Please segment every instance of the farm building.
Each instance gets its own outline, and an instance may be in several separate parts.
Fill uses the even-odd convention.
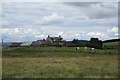
[[[13,42],[4,42],[3,44],[1,43],[0,45],[3,47],[10,47],[12,43]]]
[[[10,44],[10,47],[21,47],[19,46],[23,43],[21,42],[14,42]]]
[[[17,43],[12,43],[11,47],[27,47],[31,46],[35,47],[39,47],[52,46],[64,46],[66,42],[67,41],[63,40],[63,38],[61,36],[57,37],[52,37],[48,36],[46,39],[45,41],[45,39],[41,40],[33,41],[29,41]]]
[[[43,39],[44,40],[40,40],[34,41],[32,42],[31,46],[36,47],[44,47],[45,46],[45,42],[47,42]]]
[[[50,37],[49,34],[46,40],[46,42],[49,44],[47,45],[58,46],[60,45],[63,46],[66,41],[64,40],[63,39],[61,36],[57,37]]]
[[[41,43],[40,41],[33,41],[31,44],[31,46],[38,47],[40,47]]]
[[[28,41],[26,42],[21,42],[23,43],[19,46],[23,47],[27,47],[31,46],[32,42],[33,41]]]

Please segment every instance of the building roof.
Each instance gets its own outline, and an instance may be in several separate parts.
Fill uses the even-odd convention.
[[[38,41],[42,44],[46,44],[47,41],[45,40],[36,40]]]
[[[31,45],[33,41],[26,41],[28,42],[24,42],[19,46],[30,46]]]
[[[14,42],[9,45],[12,47],[17,47],[21,45],[23,43],[21,42]]]
[[[41,41],[34,41],[30,44],[33,46],[40,46],[41,45]]]

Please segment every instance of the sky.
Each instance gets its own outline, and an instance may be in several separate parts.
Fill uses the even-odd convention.
[[[45,38],[49,35],[53,37],[61,35],[65,40],[73,40],[75,37],[75,39],[90,40],[91,37],[99,38],[101,40],[105,40],[109,39],[118,38],[118,3],[116,2],[3,2],[2,5],[2,13],[0,13],[0,17],[2,17],[2,25],[0,22],[0,24],[2,27],[0,30],[0,34],[4,40],[5,41],[9,42],[18,41],[31,41]]]

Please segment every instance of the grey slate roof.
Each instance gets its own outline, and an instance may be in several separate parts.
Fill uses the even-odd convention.
[[[32,46],[40,46],[41,45],[41,41],[33,41],[31,45]]]
[[[10,44],[10,47],[18,47],[23,43],[21,42],[14,42]]]
[[[31,45],[33,41],[26,41],[28,42],[24,42],[19,46],[30,46]]]

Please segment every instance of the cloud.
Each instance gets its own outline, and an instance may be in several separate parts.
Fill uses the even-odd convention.
[[[80,34],[77,33],[69,35],[74,38],[79,38],[80,36]]]
[[[70,3],[66,3],[71,6],[72,5],[76,6],[76,7],[80,9],[78,10],[84,10],[85,14],[88,16],[90,17],[88,18],[95,19],[99,19],[106,18],[117,17],[118,7],[117,3],[113,3],[109,2],[105,3],[107,2],[101,3],[103,2],[68,2]]]
[[[59,32],[58,35],[63,35],[65,33],[63,32]]]
[[[21,33],[21,28],[16,28],[14,29],[15,33]]]
[[[2,28],[1,30],[0,28],[0,34],[2,34],[2,38],[6,41],[31,41],[39,39],[41,39],[45,36],[43,34],[36,29],[26,28],[28,29],[24,28],[9,28],[11,29],[6,28]]]
[[[44,38],[46,36],[43,34],[39,35],[35,35],[36,38]]]
[[[42,23],[45,24],[55,23],[59,23],[62,22],[63,18],[64,20],[64,16],[61,16],[55,13],[51,14],[53,15],[44,16],[42,20]]]
[[[31,36],[35,35],[33,36],[37,35],[41,35],[41,34],[38,30],[34,29],[29,28],[31,29],[19,28],[9,28],[11,29],[6,28],[2,28],[1,30],[0,28],[1,34],[6,35],[12,36],[15,37],[23,36],[30,35],[28,36],[33,35]]]
[[[89,7],[93,4],[99,3],[101,2],[66,2],[66,4],[71,5],[78,7],[84,7],[82,8],[86,7]]]
[[[114,14],[116,15],[117,11],[116,13],[117,8],[113,9],[110,10],[105,8],[99,5],[103,3],[94,3],[84,2],[84,6],[85,5],[93,5],[93,7],[86,7],[82,6],[85,8],[77,7],[75,7],[69,6],[65,4],[59,3],[26,3],[20,3],[4,4],[3,7],[4,8],[3,12],[5,15],[6,16],[2,18],[6,20],[7,20],[8,24],[6,25],[5,23],[4,27],[15,27],[16,25],[23,26],[39,25],[40,26],[51,25],[53,26],[53,23],[56,26],[65,27],[69,27],[76,26],[80,27],[87,26],[94,26],[99,25],[101,24],[97,24],[97,19],[104,19],[104,24],[102,23],[104,25],[109,25],[116,26],[117,18],[111,18],[113,15],[108,16],[109,14]],[[107,16],[110,17],[111,19],[112,20],[105,19],[107,17]],[[83,2],[78,2],[75,4],[82,4]],[[98,5],[101,7],[97,9],[96,7]],[[107,5],[109,4],[105,4],[103,5]],[[101,22],[103,21],[99,21],[99,23]],[[94,21],[91,20],[94,19]],[[87,11],[90,10],[92,11]],[[113,4],[115,4],[114,2]],[[112,5],[111,3],[110,5]],[[103,17],[102,15],[103,13]],[[71,3],[72,5],[72,2]],[[108,12],[109,11],[111,12]],[[71,14],[68,14],[69,13]]]
[[[109,32],[119,33],[118,32],[118,27],[111,27],[113,28],[106,30]]]
[[[96,18],[97,19],[108,18],[117,17],[117,11],[118,13],[117,7],[112,6],[115,5],[117,5],[117,3],[106,3],[108,4],[104,3],[98,4],[99,3],[95,4],[92,4],[91,7],[91,13],[90,11],[87,15],[92,19]],[[108,8],[109,7],[111,8]],[[113,14],[113,12],[114,12],[114,13]]]
[[[115,33],[115,36],[119,36],[119,34],[117,33]]]
[[[108,2],[104,2],[100,4],[100,6],[108,9],[114,9],[118,8],[118,4],[117,6],[116,2],[112,2],[111,4],[111,2],[107,3]]]
[[[16,36],[16,40],[31,40],[41,38],[39,39],[45,38],[48,36],[46,35],[56,36],[60,35],[64,37],[66,39],[80,38],[82,35],[83,39],[84,39],[92,37],[92,36],[99,37],[102,39],[105,39],[113,37],[117,35],[116,29],[110,27],[113,26],[118,26],[117,21],[117,16],[118,18],[117,12],[118,8],[117,3],[113,3],[105,2],[101,3],[97,2],[61,2],[63,3],[56,2],[52,3],[46,2],[39,2],[41,3],[36,2],[24,3],[25,2],[17,3],[10,3],[4,2],[3,6],[2,4],[3,12],[5,14],[2,14],[3,20],[2,18],[3,23],[2,28],[3,26],[3,30],[1,30],[0,34],[2,34],[10,40],[13,41]]]
[[[101,32],[100,32],[88,32],[87,35],[93,37],[98,37],[99,38],[107,36],[103,33]]]
[[[112,28],[107,30],[108,34],[112,37],[119,37],[120,35],[118,32],[118,27],[112,27]]]

